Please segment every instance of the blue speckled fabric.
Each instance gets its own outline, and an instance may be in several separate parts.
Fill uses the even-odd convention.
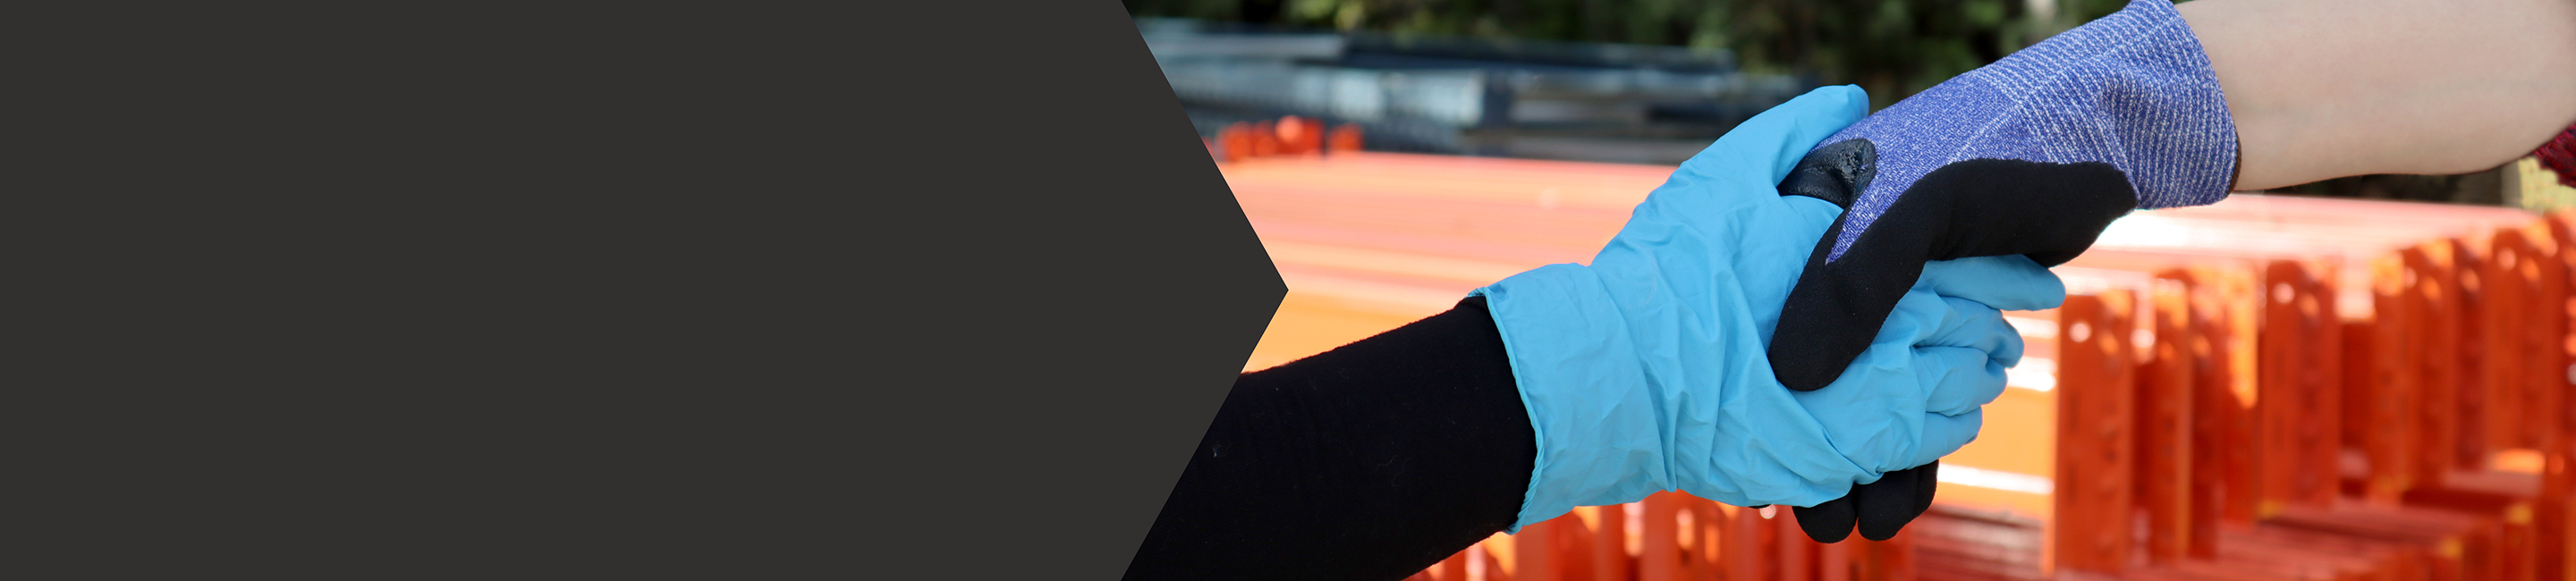
[[[2121,10],[1931,88],[1879,112],[1825,140],[1826,145],[1854,138],[1869,138],[1879,155],[1876,177],[1854,202],[1829,260],[1840,258],[1869,226],[1917,179],[1946,164],[1973,159],[1994,158],[2056,163],[2104,161],[2125,172],[2145,209],[2211,204],[2227,196],[2237,161],[2237,138],[2219,83],[2196,37],[2168,0],[2135,0]]]

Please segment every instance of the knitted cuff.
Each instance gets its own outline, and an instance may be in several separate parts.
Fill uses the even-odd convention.
[[[2136,194],[2138,209],[2211,204],[2227,195],[2237,159],[2237,138],[2218,81],[2195,35],[2167,0],[2135,0],[2126,8],[1943,83],[1876,114],[1824,141],[1827,147],[1850,139],[1867,139],[1877,148],[1877,174],[1854,203],[1829,259],[1839,259],[1903,192],[1931,171],[1969,159],[2001,159],[2054,163],[2104,162],[2124,172]]]

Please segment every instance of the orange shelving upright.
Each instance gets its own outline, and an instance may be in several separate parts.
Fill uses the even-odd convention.
[[[1981,439],[1945,477],[1943,503],[1895,542],[1812,545],[1787,518],[1668,493],[1630,506],[1589,508],[1444,562],[1423,576],[1448,581],[1474,568],[1481,579],[1733,579],[2033,578],[2043,573],[2111,578],[2570,579],[2571,529],[2569,419],[2569,316],[2568,224],[2493,209],[2240,195],[2213,207],[2142,212],[2121,220],[2095,249],[2059,270],[2077,294],[2055,312],[2010,313],[2027,336],[2031,366],[2015,370],[2017,386],[1986,416],[1990,435],[2041,421],[2037,435]],[[1220,166],[1292,290],[1250,367],[1274,364],[1439,311],[1474,287],[1544,263],[1585,261],[1671,168],[1344,152],[1319,128],[1329,154],[1236,158]],[[2049,483],[2038,489],[1988,489],[2018,473]],[[1952,504],[1953,491],[1988,491],[1972,504]]]
[[[2059,417],[2054,529],[2049,539],[2054,569],[2109,574],[2124,570],[2131,561],[2138,437],[2136,356],[2131,340],[2136,310],[2133,293],[2117,290],[2089,296],[2070,296],[2058,311]]]

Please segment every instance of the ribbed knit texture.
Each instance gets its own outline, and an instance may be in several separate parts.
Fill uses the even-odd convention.
[[[1918,179],[1943,165],[1971,159],[1994,158],[2056,163],[2106,162],[2125,172],[2138,195],[2140,209],[2212,204],[2228,195],[2237,159],[2236,134],[2217,80],[2199,41],[2167,0],[2135,0],[2123,10],[2066,32],[1936,86],[1873,115],[1824,141],[1827,145],[1855,138],[1870,139],[1879,154],[1876,178],[1853,203],[1830,259],[1837,259]]]

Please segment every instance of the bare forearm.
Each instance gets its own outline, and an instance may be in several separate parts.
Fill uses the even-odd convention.
[[[2210,57],[2238,132],[2243,160],[2235,189],[2259,190],[2336,177],[2372,173],[2448,174],[2487,169],[2524,155],[2576,121],[2576,0],[2197,0],[2178,7]]]

